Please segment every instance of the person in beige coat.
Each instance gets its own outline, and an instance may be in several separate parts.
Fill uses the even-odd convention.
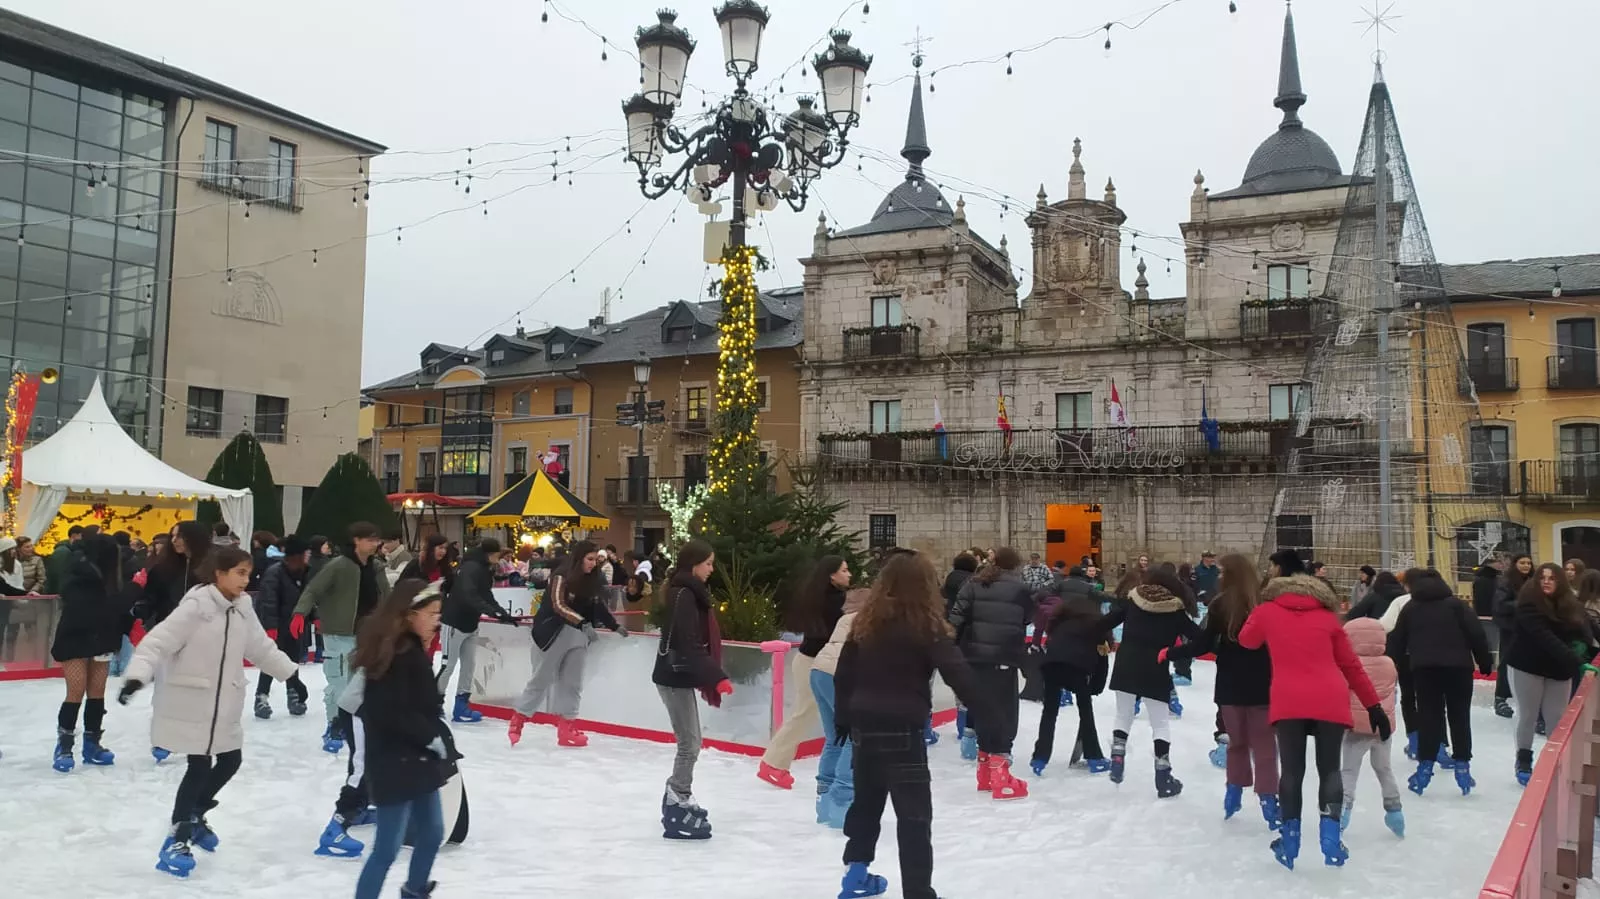
[[[195,865],[190,845],[213,852],[219,841],[204,817],[216,805],[215,796],[239,769],[242,758],[243,730],[241,720],[250,688],[243,664],[246,660],[279,681],[286,681],[299,669],[263,631],[245,591],[253,564],[249,553],[237,547],[215,547],[201,568],[206,582],[186,593],[172,613],[143,638],[127,668],[119,700],[123,705],[148,682],[155,681],[151,743],[188,756],[188,767],[178,789],[172,816],[172,830],[161,850],[157,869],[185,878]]]

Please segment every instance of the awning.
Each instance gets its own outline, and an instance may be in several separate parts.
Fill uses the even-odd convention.
[[[400,506],[407,502],[419,503],[426,506],[434,506],[446,508],[469,508],[478,505],[474,500],[445,496],[435,493],[396,493],[387,495],[387,499],[391,505]]]
[[[477,527],[515,527],[530,519],[565,524],[588,529],[601,529],[609,526],[609,519],[579,499],[559,483],[550,478],[543,470],[534,472],[470,515],[469,520]]]

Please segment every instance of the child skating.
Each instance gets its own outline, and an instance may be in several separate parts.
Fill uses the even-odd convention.
[[[1351,697],[1353,728],[1345,734],[1342,750],[1343,765],[1341,779],[1344,794],[1340,830],[1348,829],[1355,798],[1355,792],[1363,761],[1368,759],[1380,785],[1385,825],[1398,836],[1403,837],[1405,829],[1400,790],[1391,765],[1392,740],[1379,738],[1366,718],[1360,699],[1352,690]],[[1379,697],[1385,713],[1394,720],[1398,673],[1395,662],[1386,655],[1386,633],[1378,619],[1360,618],[1347,622],[1344,629]]]

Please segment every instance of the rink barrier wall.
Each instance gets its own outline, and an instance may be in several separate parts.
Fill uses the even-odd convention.
[[[1535,767],[1479,894],[1479,899],[1566,899],[1577,896],[1577,880],[1593,876],[1597,785],[1600,785],[1600,722],[1595,674],[1588,673],[1537,757]]]

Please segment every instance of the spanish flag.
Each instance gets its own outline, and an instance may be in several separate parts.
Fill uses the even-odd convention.
[[[998,399],[997,424],[1003,435],[1003,447],[1008,453],[1012,445],[1012,426],[1008,418],[1005,400],[1002,394]]]

